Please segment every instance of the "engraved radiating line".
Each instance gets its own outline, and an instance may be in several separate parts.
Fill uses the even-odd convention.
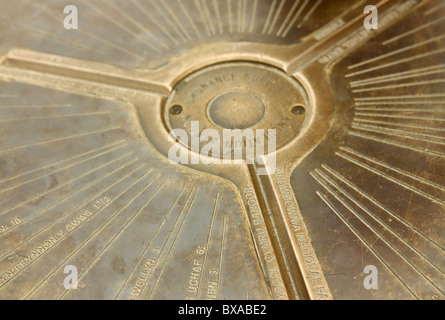
[[[340,174],[332,169],[326,165],[322,165],[323,170],[324,169],[341,181],[352,189],[359,193],[362,196],[367,199],[376,206],[401,223],[410,230],[411,230],[417,235],[421,237],[428,242],[442,251],[445,251],[445,249],[442,247],[419,230],[410,224],[405,220],[394,213],[389,209],[385,206],[356,186]]]
[[[393,136],[410,139],[423,141],[443,145],[445,145],[445,142],[428,139],[430,138],[441,139],[445,139],[442,137],[426,134],[421,134],[416,132],[412,132],[403,130],[395,129],[383,128],[384,130],[378,129],[380,128],[376,126],[366,125],[362,125],[358,126],[353,124],[352,128],[359,130],[368,131],[384,134],[389,136]],[[399,133],[393,133],[397,131]]]
[[[149,3],[154,6],[156,10],[161,16],[165,23],[166,21],[171,28],[172,28],[182,41],[187,41],[187,40],[183,34],[179,32],[179,31],[175,26],[165,14],[163,10],[157,5],[155,1],[150,1]],[[177,45],[178,43],[173,35],[172,38],[173,40]],[[162,23],[156,23],[157,26],[164,24]],[[155,19],[156,18],[152,18],[153,23]]]
[[[0,152],[7,151],[11,151],[29,147],[31,146],[35,146],[49,143],[58,142],[71,139],[78,138],[98,133],[100,133],[121,129],[120,125],[115,127],[110,128],[92,131],[80,134],[68,136],[67,137],[59,138],[43,141],[27,144],[23,145],[6,147],[0,148]]]
[[[50,108],[55,107],[53,108],[71,107],[74,105],[70,104],[43,104],[37,105],[32,104],[28,105],[0,105],[0,109],[13,108],[48,108],[46,107]]]
[[[348,69],[354,69],[362,66],[365,65],[396,55],[419,47],[423,47],[427,44],[438,41],[445,38],[445,34],[440,36],[434,37],[424,41],[393,51],[390,52],[385,54],[379,55],[371,59],[366,60],[356,64],[349,66]]]
[[[286,0],[281,0],[280,4],[279,4],[278,8],[275,13],[275,15],[273,19],[271,25],[270,23],[269,29],[266,33],[270,35],[272,33],[275,26],[282,10],[286,2]]]
[[[9,251],[5,253],[0,256],[0,260],[14,251],[16,251],[26,244],[33,240],[44,232],[52,227],[76,211],[76,210],[95,198],[99,193],[103,193],[109,190],[133,174],[142,168],[145,165],[141,165],[122,178],[119,179],[104,190],[101,191],[88,198],[88,199],[81,204],[72,209],[69,213],[64,214],[55,221],[49,225],[42,229],[31,237],[26,239],[26,241],[15,247]],[[101,181],[110,176],[114,173],[128,167],[138,161],[140,159],[137,159],[115,170],[111,173],[100,179],[98,179],[91,183],[87,186],[80,190],[64,198],[64,200],[57,202],[60,203],[73,196],[87,189],[93,185]],[[39,212],[27,218],[21,225],[22,225],[28,221],[34,219],[48,210],[50,208],[45,208]],[[6,231],[2,236],[7,233]]]
[[[372,246],[365,241],[365,240],[355,229],[342,215],[332,204],[324,195],[317,191],[317,194],[321,199],[348,228],[367,248],[399,281],[417,300],[418,298],[414,293],[389,265],[378,254],[372,247]]]
[[[60,19],[58,18],[59,12],[49,10],[47,6],[45,5],[40,4],[35,1],[27,0],[23,0],[26,2],[31,5],[36,7],[40,10],[46,13],[47,16],[58,24],[60,23]],[[81,43],[76,43],[77,45],[85,47],[85,49],[91,50],[91,49],[102,54],[106,54],[107,53],[95,47],[89,47],[85,45],[79,44]],[[83,33],[81,30],[77,29],[75,33],[79,32]]]
[[[61,263],[55,268],[31,291],[27,295],[24,299],[26,299],[36,292],[48,279],[56,273],[58,269],[64,265],[70,259],[87,243],[98,233],[110,222],[127,207],[139,196],[135,196],[129,200],[125,206],[113,214],[113,216],[108,219],[100,228],[95,230],[95,231],[89,238],[79,245],[77,249],[72,253]],[[109,207],[109,206],[114,200],[119,198],[131,188],[150,174],[154,170],[150,170],[145,174],[127,187],[124,191],[120,192],[112,201],[96,212],[95,216],[105,208]],[[76,231],[78,228],[68,232],[64,237],[64,239],[68,235]],[[150,179],[149,186],[156,178]],[[63,297],[68,291],[68,290],[61,296]],[[52,249],[53,247],[49,248]]]
[[[411,112],[423,114],[430,113],[437,115],[443,113],[445,113],[445,111],[434,110],[421,108],[401,108],[397,105],[398,106],[388,107],[358,107],[353,110],[358,111],[364,111],[371,112],[369,111],[386,112]],[[369,115],[367,113],[363,113],[364,117]],[[354,125],[358,125],[357,123],[353,123]],[[439,131],[443,131],[440,129],[439,127]]]
[[[301,7],[299,9],[294,17],[288,25],[287,27],[282,35],[283,38],[287,36],[291,29],[295,24],[297,20],[309,2],[309,0],[305,0]]]
[[[229,25],[229,32],[232,33],[233,33],[232,16],[232,5],[231,0],[227,0],[228,19]]]
[[[241,33],[242,31],[242,4],[243,0],[238,0],[237,3],[237,8],[238,24],[237,22],[238,28],[238,33]]]
[[[437,121],[441,122],[445,121],[445,119],[436,117],[432,118],[424,117],[420,117],[415,115],[409,116],[411,115],[391,115],[385,114],[371,113],[367,113],[357,112],[356,115],[359,116],[368,116],[385,118],[404,119],[413,119],[418,120],[433,121]]]
[[[273,0],[270,7],[263,27],[262,34],[266,34],[267,29],[268,29],[271,22],[272,17],[277,3],[277,0]]]
[[[432,261],[395,232],[391,227],[386,224],[383,220],[378,217],[349,193],[340,186],[325,174],[321,170],[315,170],[319,177],[321,177],[333,187],[343,194],[347,198],[357,206],[370,217],[375,221],[382,226],[387,230],[397,239],[405,245],[409,250],[414,251],[417,255],[423,259],[428,263],[437,271],[443,274],[442,270],[435,265]],[[362,221],[362,218],[358,216],[357,212],[351,208],[348,208],[351,212],[354,211],[354,215],[358,217],[368,228],[372,229],[375,234],[381,234],[376,230],[366,220]],[[340,200],[340,198],[333,190],[329,188],[330,190],[326,189],[335,196],[345,207],[350,207],[344,200]],[[409,264],[417,270],[412,263],[406,260]],[[325,188],[327,188],[327,185],[321,184]],[[310,174],[315,178],[316,175]],[[379,236],[380,237],[383,241],[383,236]],[[402,256],[401,251],[398,255]],[[359,188],[361,194],[363,193]],[[419,270],[419,273],[423,274]]]
[[[434,105],[441,105],[445,104],[445,101],[441,101],[437,100],[438,101],[400,101],[396,102],[392,101],[374,102],[358,102],[353,106],[367,106],[372,105],[370,106],[379,105],[423,105],[427,104]]]
[[[187,216],[189,211],[191,207],[187,208],[191,202],[193,204],[199,191],[199,187],[197,190],[194,198],[193,196],[196,189],[194,187],[188,196],[186,202],[177,218],[173,227],[170,231],[167,238],[162,247],[159,254],[158,259],[159,260],[161,259],[167,245],[167,244],[170,240],[173,234],[181,220],[181,219],[184,215]],[[153,271],[149,276],[145,283],[144,283],[138,296],[138,300],[144,291],[153,274]],[[159,282],[159,277],[155,280]],[[156,268],[159,261],[156,264],[155,268]]]
[[[415,151],[421,152],[426,154],[430,154],[441,157],[445,157],[445,154],[435,151],[428,150],[415,147],[396,142],[383,139],[375,137],[372,137],[365,134],[358,133],[353,131],[349,131],[349,134],[360,138],[369,140],[394,146]]]
[[[176,44],[180,44],[179,43],[175,37],[162,25],[164,24],[159,23],[151,14],[148,10],[139,3],[134,0],[130,0],[148,19],[149,20],[155,24],[168,38]]]
[[[102,151],[111,147],[113,147],[126,142],[125,140],[120,140],[118,141],[110,144],[103,147],[80,154],[78,154],[72,157],[64,159],[48,165],[19,174],[18,175],[6,178],[0,180],[0,184],[9,181],[17,179],[30,174],[56,166],[63,163],[71,161],[77,158],[82,158],[90,154]]]
[[[117,300],[118,298],[122,293],[125,288],[129,283],[131,278],[132,278],[136,271],[138,267],[141,263],[145,257],[148,252],[149,249],[153,242],[157,237],[159,233],[162,229],[165,224],[165,223],[177,205],[184,192],[188,187],[188,185],[185,185],[182,189],[165,217],[158,227],[155,233],[140,256],[132,271],[124,283],[121,287],[114,300]]]
[[[414,95],[410,95],[394,96],[372,97],[356,98],[353,100],[358,101],[364,101],[383,100],[387,100],[396,99],[394,100],[402,99],[410,99],[410,100],[418,98],[422,99],[425,98],[429,98],[444,97],[445,99],[445,94],[443,93],[437,93],[439,94],[434,94]],[[403,101],[401,100],[400,103],[403,104],[408,102],[410,101]]]
[[[241,28],[240,32],[244,33],[246,29],[247,17],[247,0],[242,0],[242,11]]]
[[[81,31],[80,30],[81,33],[107,45],[135,58],[139,60],[140,61],[145,61],[145,58],[129,50],[128,50],[124,47],[95,35],[95,34],[87,32]]]
[[[136,163],[139,159],[138,158],[126,163],[122,166],[115,169],[111,172],[107,174],[100,178],[96,179],[75,192],[72,193],[56,202],[45,208],[29,216],[25,219],[21,223],[9,228],[7,231],[2,234],[3,235],[16,228],[25,224],[30,220],[34,219],[48,211],[50,209],[80,193],[88,189],[92,186],[102,181],[111,176],[115,173],[124,169]],[[78,205],[67,214],[64,215],[64,217],[70,215],[73,212],[98,196],[98,192],[85,201],[79,205]],[[124,156],[112,161],[105,165],[107,166],[122,159],[127,156]],[[107,191],[118,183],[115,183],[103,190],[102,193]],[[101,169],[105,166],[101,166],[96,169],[96,171]],[[38,234],[39,234],[45,230],[41,230]],[[60,221],[63,217],[62,217],[57,221]],[[123,180],[122,179],[117,181],[119,182]],[[141,168],[139,167],[137,170]]]
[[[186,7],[184,6],[183,1],[184,0],[177,0],[177,2],[181,8],[189,23],[192,27],[198,37],[201,37],[201,35],[196,25],[190,15]]]
[[[312,7],[305,16],[302,20],[302,22],[298,25],[298,29],[300,29],[303,25],[311,16],[320,5],[321,4],[323,0],[318,0]]]
[[[160,3],[170,15],[173,19],[173,20],[177,25],[178,30],[181,30],[187,38],[187,39],[191,40],[192,39],[189,33],[180,20],[171,8],[171,6],[167,5],[166,2],[162,1],[160,1]]]
[[[416,86],[432,85],[433,84],[445,83],[445,79],[433,79],[431,80],[414,82],[398,84],[381,86],[362,89],[358,89],[352,90],[353,93],[357,93],[373,91],[384,90],[390,89],[405,88]]]
[[[388,107],[367,106],[357,107],[353,109],[356,111],[367,111],[369,114],[369,111],[378,111],[379,113],[384,112],[400,112],[398,113],[405,112],[414,112],[420,114],[425,114],[432,113],[436,115],[442,114],[445,113],[445,110],[441,110],[426,108],[411,107],[407,108],[401,108],[400,105],[398,106],[386,106]],[[364,114],[367,115],[367,113]],[[356,112],[359,113],[361,112]]]
[[[445,20],[445,18],[443,17],[438,19],[437,19],[430,22],[420,27],[416,28],[412,30],[401,34],[386,41],[381,44],[386,45],[387,45],[395,41],[397,41],[407,36],[412,35],[412,34],[427,28],[437,23]]]
[[[106,208],[124,193],[133,186],[140,180],[144,177],[141,177],[119,194],[116,197],[116,198],[111,201],[106,205],[96,212],[96,215],[100,212],[105,208]],[[0,288],[10,282],[10,280],[15,279],[17,275],[21,273],[25,270],[36,261],[44,255],[39,256],[30,262],[27,266],[15,274],[14,278],[11,278],[4,283],[5,284],[0,285]],[[47,253],[57,246],[60,242],[58,242],[53,246],[48,249],[45,253]],[[69,231],[68,233],[64,235],[63,239],[65,239],[67,235],[71,234],[73,232],[78,229],[74,229],[73,231]],[[144,166],[146,165],[142,165],[140,168]]]
[[[301,0],[295,0],[293,5],[288,13],[281,26],[277,32],[276,36],[281,36],[281,35],[284,30],[286,26],[289,22],[293,14]]]
[[[187,41],[186,36],[182,35],[184,34],[180,32],[181,30],[175,26],[175,25],[167,15],[166,15],[164,10],[158,5],[156,1],[149,1],[150,4],[155,7],[156,10],[164,20],[164,24],[166,21],[167,23],[174,31],[180,38],[183,42]]]
[[[218,3],[217,5],[217,0],[213,0],[213,6],[216,14],[216,18],[219,29],[220,34],[223,34],[224,32],[221,18]]]
[[[206,18],[204,10],[203,12],[202,4],[201,0],[194,0],[195,5],[198,10],[202,22],[209,36],[213,34],[212,33],[211,25],[207,19]]]
[[[44,174],[30,180],[26,181],[24,181],[16,185],[11,186],[7,188],[3,189],[0,190],[0,194],[30,183],[38,180],[44,177],[46,177],[56,173],[73,167],[85,162],[95,159],[104,155],[109,154],[115,151],[123,148],[127,146],[125,145],[121,146],[117,145],[119,146],[113,148],[109,150],[104,151],[98,154],[95,154],[87,158],[83,158],[83,159],[63,167]]]
[[[378,82],[379,80],[392,79],[392,78],[397,79],[403,79],[403,76],[410,75],[415,75],[418,73],[422,74],[421,73],[426,71],[435,70],[443,70],[443,67],[445,67],[445,64],[439,64],[435,65],[423,68],[414,69],[407,71],[400,72],[388,73],[386,75],[374,77],[366,78],[361,80],[351,81],[351,86],[355,86],[363,83],[364,84],[368,82],[374,82],[374,81]]]
[[[250,21],[249,32],[252,33],[254,31],[255,23],[256,12],[258,7],[258,0],[253,0],[252,8],[250,16]]]
[[[442,293],[441,289],[439,288],[424,274],[412,263],[392,244],[384,237],[367,221],[349,204],[343,199],[330,187],[315,174],[311,173],[311,176],[338,201],[346,208],[365,226],[370,230],[381,240],[399,257],[421,276],[425,280]],[[394,235],[397,239],[402,240],[401,238],[391,231],[391,229],[386,228],[390,233]],[[416,250],[408,244],[406,244],[407,247],[417,253],[417,250]],[[372,216],[375,214],[370,213],[364,209],[359,206],[365,212]],[[340,188],[338,191],[342,192],[345,196],[349,198]],[[356,201],[350,200],[357,204]],[[429,262],[426,258],[425,260]]]
[[[80,30],[76,30],[76,34],[78,32],[85,35],[90,37],[107,45],[114,48],[119,50],[122,52],[132,56],[140,60],[144,60],[144,58],[130,51],[123,47],[94,35],[79,29]],[[49,17],[58,23],[60,23],[60,22],[44,5],[38,4],[34,1],[31,1],[27,0],[27,2],[39,7],[39,8],[47,13]],[[87,47],[85,46],[86,49],[90,50],[92,49],[101,53],[103,54],[107,53],[94,47]]]
[[[445,113],[445,110],[443,111],[431,109],[417,108],[418,107],[410,108],[390,107],[357,107],[353,110],[358,111],[368,111],[389,112],[415,112],[423,114],[424,113],[431,113],[438,114]]]
[[[440,140],[440,139],[444,140],[445,138],[444,136],[439,136],[423,133],[421,133],[414,131],[397,129],[378,126],[366,124],[353,124],[352,127],[356,129],[363,130],[367,130],[374,131],[380,133],[389,134],[388,131],[397,133],[401,136],[406,137],[413,139],[415,139],[417,135],[421,141],[422,140],[434,143],[441,144],[445,144],[445,142],[442,142],[428,139],[426,138],[431,138]],[[411,136],[408,134],[412,134],[416,136]]]
[[[169,262],[173,251],[176,246],[176,243],[178,239],[182,229],[184,226],[187,219],[189,213],[190,213],[196,199],[199,192],[199,188],[198,188],[194,196],[192,201],[189,206],[186,214],[173,241],[172,245],[170,246],[168,254],[162,268],[158,277],[152,289],[148,299],[151,300],[153,295],[155,293],[160,280],[165,270],[165,269]]]
[[[157,43],[167,49],[168,49],[168,46],[151,32],[150,30],[145,27],[141,23],[136,20],[134,16],[133,17],[128,14],[125,10],[121,10],[120,8],[116,6],[116,4],[110,1],[106,1],[109,7],[113,9],[113,11],[119,15],[123,16],[135,26],[138,28],[150,37]],[[160,51],[160,48],[156,50]],[[154,42],[152,45],[155,46]]]
[[[78,43],[70,40],[66,38],[50,32],[44,31],[46,30],[38,29],[37,27],[18,22],[10,19],[0,14],[0,18],[9,22],[10,24],[19,26],[28,30],[31,32],[35,32],[35,33],[43,35],[46,37],[53,38],[64,44],[69,47],[82,51],[89,49],[88,47]]]
[[[40,116],[30,117],[9,118],[4,119],[0,119],[0,122],[14,122],[18,121],[39,120],[60,119],[66,118],[75,117],[94,116],[101,115],[107,115],[111,114],[111,111],[104,111],[102,112],[98,112],[80,113],[61,115]]]
[[[206,17],[211,30],[212,34],[216,34],[214,26],[212,20],[213,20],[208,7],[207,4],[207,0],[201,0],[204,16]]]
[[[81,1],[90,8],[91,8],[107,20],[119,28],[123,30],[127,33],[133,36],[138,39],[142,42],[146,44],[153,49],[157,51],[160,51],[156,46],[149,42],[138,34],[134,32],[123,24],[118,21],[118,19],[113,19],[109,16],[103,11],[98,8],[89,1],[83,1],[85,0]]]
[[[143,259],[148,252],[148,250],[153,242],[159,234],[165,224],[167,220],[164,218],[157,228],[153,236],[150,240],[146,247],[146,248],[142,254],[139,259],[129,276],[121,287],[119,291],[114,300],[117,300],[122,293],[122,292],[129,283],[129,282],[131,278],[135,273],[138,267],[141,263]],[[152,271],[151,273],[150,271],[150,277],[151,275]],[[143,265],[142,268],[144,267]]]
[[[198,296],[199,294],[199,290],[201,286],[202,279],[206,265],[209,250],[211,241],[211,236],[213,232],[214,222],[215,218],[217,214],[217,210],[219,205],[220,200],[220,196],[219,192],[216,196],[215,203],[212,215],[209,231],[206,243],[206,250],[203,261],[202,271],[198,282],[197,291],[196,291]]]
[[[97,263],[99,261],[100,257],[104,255],[109,247],[114,243],[116,239],[118,239],[139,214],[145,210],[148,205],[170,179],[166,179],[154,192],[144,204],[141,208],[137,210],[123,226],[119,232],[115,235],[113,237],[107,244],[89,264],[82,273],[78,276],[78,282],[80,282]],[[157,178],[154,179],[145,186],[137,195],[134,199],[138,198],[140,196],[152,185],[153,181],[160,177],[160,173]],[[59,299],[63,299],[63,298],[69,291],[69,287]],[[112,220],[109,220],[105,226],[110,224]],[[87,243],[95,236],[93,235]],[[63,263],[59,265],[63,268]],[[80,251],[80,248],[75,251]],[[123,212],[125,208],[120,211]],[[68,261],[67,258],[64,262]]]
[[[85,173],[80,176],[59,185],[55,188],[38,195],[34,197],[19,204],[14,207],[7,209],[1,212],[0,216],[6,215],[5,214],[23,206],[28,203],[43,197],[50,193],[60,189],[61,188],[67,185],[79,180],[88,175],[96,171],[96,168]],[[124,156],[128,156],[134,153],[134,151],[127,154]]]
[[[441,53],[445,52],[445,49],[439,49],[441,50],[436,50],[426,53],[422,54],[414,55],[408,58],[402,59],[400,59],[396,61],[384,64],[366,69],[352,73],[346,74],[346,78],[352,77],[363,74],[382,69],[389,67],[395,66],[404,63],[409,62],[428,57]]]
[[[445,3],[443,4],[437,5],[437,6],[430,9],[423,14],[425,15],[429,15],[445,7]]]
[[[357,151],[353,150],[349,148],[341,147],[340,149],[361,158],[378,165],[402,175],[417,181],[430,186],[431,187],[438,189],[442,191],[445,191],[445,187],[423,178],[390,165],[381,161],[374,159],[371,158]]]
[[[418,77],[439,73],[444,72],[445,70],[445,64],[436,65],[423,68],[415,69],[409,71],[392,73],[387,75],[367,78],[362,80],[354,81],[350,82],[351,87],[355,87],[364,86],[377,83],[400,80]]]
[[[218,285],[217,300],[219,296],[220,298],[221,285],[222,265],[223,257],[225,246],[226,239],[227,223],[227,217],[224,217],[223,222],[222,236],[220,253],[219,260],[219,266],[218,271],[219,269],[218,278]]]
[[[445,128],[441,128],[424,126],[415,125],[403,124],[398,123],[381,121],[371,120],[359,118],[355,118],[354,121],[359,122],[367,123],[384,125],[388,125],[402,127],[413,128],[423,130],[427,130],[445,132]]]
[[[445,202],[430,195],[418,189],[411,186],[404,182],[376,169],[369,166],[365,164],[342,153],[336,152],[336,155],[348,161],[381,177],[385,178],[390,181],[421,196],[433,202],[442,206],[445,206]],[[445,212],[439,212],[443,214]]]

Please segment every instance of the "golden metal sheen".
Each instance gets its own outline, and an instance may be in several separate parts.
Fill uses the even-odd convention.
[[[65,1],[0,0],[0,239],[0,299],[445,299],[445,230],[445,6],[442,0],[236,0],[76,0],[79,17],[79,29],[64,29]],[[167,158],[170,148],[177,142],[168,140],[171,129],[189,130],[191,121],[199,121],[201,129],[276,129],[276,171],[269,176],[259,175],[260,163],[174,165]],[[380,17],[378,30],[364,29],[365,5],[376,5]],[[68,291],[64,285],[67,265],[78,270],[78,289]],[[378,272],[378,289],[366,288],[366,266],[374,266]]]

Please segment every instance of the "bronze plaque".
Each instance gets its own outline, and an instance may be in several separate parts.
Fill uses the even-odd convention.
[[[0,293],[0,299],[239,299],[445,299],[445,3],[441,0],[78,0],[73,5],[62,0],[0,0]],[[238,139],[246,149],[249,144],[264,147],[263,154],[242,153],[238,161],[223,161],[236,155],[235,147],[224,148],[224,139],[201,158],[211,138],[240,130],[265,134]],[[172,161],[172,154],[184,160],[177,164]],[[377,22],[377,29],[365,26]]]

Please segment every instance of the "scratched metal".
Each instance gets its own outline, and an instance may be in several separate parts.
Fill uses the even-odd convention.
[[[445,6],[442,0],[343,0],[110,0],[78,1],[79,30],[63,29],[65,1],[0,0],[0,230],[0,299],[445,299],[445,230]],[[240,123],[278,131],[277,171],[271,176],[258,176],[259,165],[173,165],[167,160],[170,128],[186,128],[192,119],[221,129],[236,127]],[[255,105],[256,95],[262,95],[261,115],[237,105],[235,114],[226,114],[220,105],[214,114],[205,111],[215,98],[239,94],[239,100]],[[363,7],[373,3],[379,8],[379,31],[363,29]],[[364,267],[374,265],[379,271],[378,290],[364,289]],[[79,284],[77,291],[64,289],[65,266],[78,268]],[[225,84],[198,91],[216,77],[227,80]],[[196,101],[185,102],[192,92],[201,92]],[[169,110],[176,105],[183,105],[182,114]],[[263,77],[272,79],[273,86],[258,80]]]

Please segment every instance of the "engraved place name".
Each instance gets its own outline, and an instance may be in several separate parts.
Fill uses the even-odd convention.
[[[18,262],[14,267],[6,272],[0,276],[0,287],[1,287],[28,266],[34,261],[44,254],[60,241],[64,236],[63,230],[61,230],[53,236],[49,238],[36,248],[23,259]]]
[[[253,187],[249,186],[244,191],[248,207],[248,210],[252,226],[256,238],[256,242],[259,247],[259,251],[267,265],[267,269],[268,275],[273,291],[278,299],[282,299],[286,298],[286,291],[279,272],[278,270],[278,266],[274,252],[272,251],[272,247],[268,237],[266,228]]]
[[[272,248],[271,244],[267,236],[267,233],[259,207],[253,188],[245,188],[245,194],[250,214],[257,236],[259,245],[266,261],[269,262],[276,260]]]
[[[66,234],[63,229],[57,232],[47,239],[28,254],[19,254],[24,258],[17,263],[14,267],[10,269],[0,276],[0,288],[16,276],[25,269],[33,262],[42,256],[57,244],[63,239],[83,224],[96,213],[101,209],[95,210],[94,203],[92,210],[86,210],[80,215],[74,219],[65,226]],[[104,197],[103,199],[108,199],[110,198]]]
[[[198,291],[200,284],[200,279],[202,271],[202,261],[194,259],[193,264],[192,271],[189,278],[188,287],[187,292],[188,290],[188,296],[187,294],[186,300],[196,300],[199,292]]]
[[[218,299],[219,285],[219,279],[220,271],[215,269],[215,270],[210,270],[209,275],[214,278],[208,282],[207,287],[207,300],[216,300]]]
[[[206,91],[215,87],[217,87],[225,83],[235,82],[239,84],[240,80],[241,81],[247,82],[252,85],[256,84],[265,85],[270,85],[270,79],[263,74],[259,74],[247,72],[238,74],[234,73],[223,73],[197,85],[189,92],[184,100],[185,103],[190,104],[194,104],[200,95]]]
[[[375,35],[375,32],[372,30],[362,29],[357,31],[356,31],[344,41],[341,44],[337,45],[318,60],[320,63],[325,64],[333,61],[337,59],[347,52],[356,47]],[[383,16],[379,21],[379,29],[383,30],[393,23],[396,20],[419,3],[419,0],[409,0],[395,7],[391,8],[391,10],[383,15]]]
[[[157,260],[150,258],[148,258],[144,263],[143,267],[138,278],[135,283],[130,294],[129,299],[130,300],[138,300],[150,277],[156,266]]]
[[[283,203],[284,205],[298,243],[300,253],[304,262],[304,266],[305,274],[308,275],[309,279],[314,291],[317,295],[318,299],[323,300],[328,299],[330,295],[324,284],[324,279],[318,262],[315,257],[305,226],[304,227],[302,217],[293,198],[291,189],[284,175],[284,172],[282,168],[277,168],[275,177]]]
[[[233,82],[237,80],[236,74],[232,73],[225,73],[218,75],[207,81],[198,85],[188,93],[186,99],[185,97],[184,102],[188,104],[192,104],[196,102],[197,97],[203,93],[205,91],[218,85],[223,84],[229,82]]]
[[[0,234],[1,234],[14,227],[17,226],[23,222],[23,220],[21,218],[17,217],[9,222],[9,224],[1,225],[0,226]]]
[[[201,278],[201,277],[203,270],[203,261],[199,258],[193,260],[192,270],[190,274],[188,282],[187,295],[186,300],[196,300],[198,297]],[[199,256],[204,256],[206,251],[206,248],[201,247],[198,247],[195,253]]]

